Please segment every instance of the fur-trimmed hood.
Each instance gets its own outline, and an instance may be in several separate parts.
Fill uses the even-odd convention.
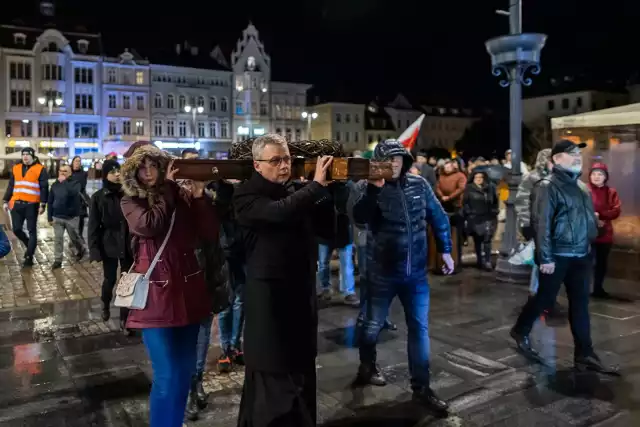
[[[163,187],[166,171],[170,161],[168,154],[153,145],[145,145],[136,149],[134,153],[127,159],[121,168],[121,175],[122,187],[126,195],[132,197],[147,198],[150,204],[154,204],[158,194],[160,194]],[[138,169],[145,159],[145,157],[157,162],[159,170],[159,178],[157,184],[152,188],[145,188],[139,180],[137,176]]]

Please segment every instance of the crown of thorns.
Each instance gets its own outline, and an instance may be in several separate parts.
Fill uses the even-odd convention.
[[[313,158],[327,155],[337,157],[344,157],[344,152],[341,144],[337,142],[326,139],[320,140],[310,140],[289,142],[288,144],[291,156],[296,157]],[[234,159],[243,160],[252,159],[252,146],[255,138],[251,138],[240,142],[233,143],[229,153],[230,159]]]

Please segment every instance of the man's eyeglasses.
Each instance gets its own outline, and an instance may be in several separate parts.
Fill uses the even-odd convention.
[[[259,159],[255,161],[262,162],[267,162],[270,166],[275,167],[279,167],[282,163],[286,164],[290,164],[293,157],[289,156],[276,156],[278,157],[273,157],[270,159]]]

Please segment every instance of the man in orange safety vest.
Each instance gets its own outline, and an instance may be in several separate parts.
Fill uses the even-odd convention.
[[[31,267],[33,263],[33,258],[37,244],[37,223],[38,215],[44,214],[48,195],[48,174],[46,168],[40,163],[35,155],[35,151],[30,147],[26,147],[22,149],[22,162],[15,165],[12,169],[8,186],[4,196],[3,208],[10,211],[14,235],[26,246],[23,267]],[[28,235],[22,230],[26,221]]]

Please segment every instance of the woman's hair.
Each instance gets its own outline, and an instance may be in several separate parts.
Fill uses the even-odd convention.
[[[82,158],[79,156],[74,156],[71,161],[70,165],[73,172],[73,163],[74,163],[76,159],[80,159],[80,162],[82,162]],[[80,163],[80,169],[82,169],[82,163]]]
[[[168,155],[154,145],[145,145],[140,147],[126,160],[121,169],[121,173],[123,189],[127,196],[145,198],[148,200],[150,205],[154,204],[162,192],[166,171],[170,160]],[[158,180],[154,186],[150,188],[140,181],[138,177],[138,171],[147,158],[156,163],[158,167]]]

